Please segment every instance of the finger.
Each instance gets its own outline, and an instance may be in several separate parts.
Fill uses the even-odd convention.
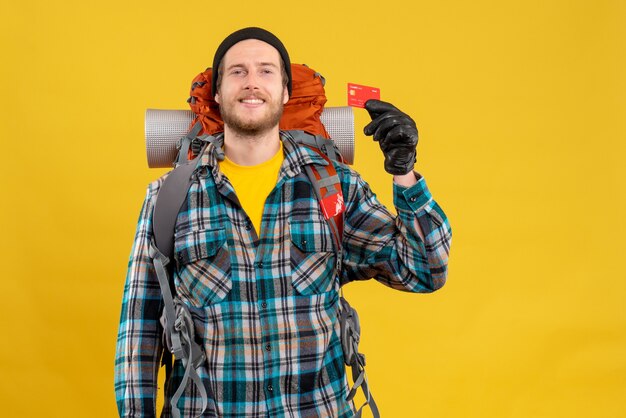
[[[371,118],[373,119],[382,113],[390,111],[399,111],[396,107],[389,103],[375,99],[370,99],[365,102],[364,106],[370,115]]]
[[[389,138],[390,145],[394,144],[398,144],[404,147],[408,147],[413,148],[417,145],[418,141],[418,131],[409,125],[404,124],[393,127],[388,133],[386,138]]]
[[[379,123],[379,119],[374,119],[364,127],[363,131],[366,136],[370,136],[375,132],[377,128]]]
[[[397,114],[391,113],[387,113],[380,117],[380,121],[376,130],[374,133],[374,140],[379,141],[387,136],[388,132],[393,128],[404,123],[404,118]]]
[[[376,116],[364,129],[365,135],[371,135],[375,133],[379,128],[379,126],[382,122],[391,118],[397,118],[402,116],[401,112],[395,111],[393,112],[385,112],[381,114]],[[375,140],[379,140],[379,137],[376,137]]]

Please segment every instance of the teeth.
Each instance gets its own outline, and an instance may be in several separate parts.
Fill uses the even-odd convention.
[[[263,100],[259,99],[243,99],[242,101],[243,103],[252,104],[259,104],[263,103]]]

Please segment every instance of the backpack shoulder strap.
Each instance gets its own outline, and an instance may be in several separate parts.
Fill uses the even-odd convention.
[[[154,208],[152,225],[154,238],[150,246],[149,254],[152,259],[158,280],[164,304],[164,310],[162,318],[165,337],[168,346],[163,353],[163,361],[166,365],[166,374],[168,379],[171,366],[171,354],[182,360],[185,372],[179,387],[172,397],[171,402],[172,414],[174,418],[180,418],[180,413],[177,404],[189,379],[195,384],[199,391],[202,402],[202,412],[206,411],[209,406],[209,399],[211,394],[204,385],[196,370],[205,361],[204,352],[194,337],[194,328],[191,315],[185,304],[176,298],[173,280],[174,233],[177,216],[186,199],[193,180],[192,175],[201,157],[202,151],[196,158],[181,164],[170,173],[164,180],[158,193]],[[186,155],[178,158],[186,158],[187,148],[180,151]]]
[[[340,179],[331,160],[341,161],[341,156],[335,148],[332,141],[319,136],[314,136],[301,131],[291,131],[291,137],[298,143],[314,151],[328,162],[328,165],[315,164],[304,167],[318,199],[322,211],[329,225],[333,235],[333,246],[335,250],[337,261],[335,268],[335,274],[339,276],[342,262],[342,246],[345,206]],[[344,362],[352,369],[353,385],[347,397],[347,401],[352,401],[360,386],[365,396],[365,403],[356,411],[355,418],[360,418],[364,407],[369,405],[374,418],[379,418],[380,414],[376,403],[370,391],[365,370],[365,356],[357,351],[360,338],[360,326],[357,312],[342,295],[340,299],[341,309],[340,318],[342,347],[344,352]]]
[[[173,255],[173,246],[174,228],[178,214],[185,200],[192,181],[192,174],[196,167],[198,160],[194,159],[181,165],[172,171],[164,180],[157,195],[153,216],[153,232],[156,246],[162,254],[171,259]]]
[[[162,254],[171,259],[174,254],[174,232],[177,216],[186,199],[188,191],[192,182],[192,174],[197,166],[202,155],[208,144],[214,143],[220,136],[197,136],[201,128],[200,122],[196,122],[187,136],[181,139],[182,143],[176,162],[177,166],[164,180],[157,195],[153,216],[153,230],[156,247]],[[195,139],[204,143],[194,159],[187,160],[188,154],[191,144]],[[218,147],[217,152],[219,157],[223,151]]]
[[[333,234],[333,245],[339,259],[342,252],[343,226],[343,214],[345,210],[345,205],[340,181],[337,173],[331,161],[322,152],[315,148],[311,148],[318,152],[318,154],[328,161],[328,165],[305,165],[305,170],[314,190],[320,205],[322,212],[330,227]]]
[[[332,160],[341,161],[342,157],[336,149],[332,141],[321,136],[308,134],[302,131],[288,131],[290,137],[298,144],[305,146],[315,152],[328,163],[325,165],[319,164],[305,165],[304,169],[317,197],[321,210],[331,229],[333,236],[333,246],[338,260],[337,267],[340,267],[342,247],[343,229],[343,214],[345,207],[340,179],[334,166]]]

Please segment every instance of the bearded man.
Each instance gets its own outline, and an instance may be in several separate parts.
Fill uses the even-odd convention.
[[[365,105],[373,120],[363,130],[378,142],[385,157],[385,169],[393,176],[394,204],[398,215],[392,215],[377,199],[360,175],[344,164],[334,162],[345,200],[342,258],[338,269],[332,234],[303,167],[320,163],[319,154],[294,142],[290,135],[279,130],[279,121],[292,89],[288,51],[277,37],[261,28],[246,28],[229,35],[217,49],[213,64],[212,90],[225,124],[221,142],[209,145],[200,158],[185,204],[178,215],[175,228],[175,292],[192,314],[193,325],[205,358],[198,372],[212,400],[205,410],[198,388],[188,384],[174,407],[184,416],[265,417],[351,417],[356,413],[353,403],[347,400],[348,388],[339,328],[339,288],[345,283],[373,278],[392,288],[412,292],[432,292],[445,284],[451,233],[447,217],[431,196],[423,177],[413,170],[418,136],[414,121],[389,103],[372,100]],[[116,394],[120,417],[151,417],[156,415],[157,376],[163,345],[159,318],[162,295],[148,254],[152,237],[152,211],[163,177],[149,186],[134,242],[124,294],[116,357]],[[177,360],[165,387],[166,402],[161,416],[171,416],[170,402],[184,374],[184,366]]]

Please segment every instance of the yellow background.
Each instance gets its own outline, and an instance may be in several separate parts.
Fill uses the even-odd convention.
[[[305,62],[325,75],[330,106],[345,105],[347,82],[380,87],[383,96],[414,117],[420,129],[418,168],[426,177],[433,193],[450,218],[454,233],[448,285],[433,295],[414,295],[391,291],[372,281],[348,286],[345,293],[360,312],[371,387],[385,417],[626,417],[626,270],[624,266],[625,222],[626,1],[347,1],[279,2],[37,1],[3,1],[0,7],[1,25],[0,106],[2,149],[0,214],[1,294],[0,395],[3,417],[110,417],[116,414],[113,387],[113,358],[123,286],[135,225],[147,183],[164,172],[146,168],[142,119],[146,108],[185,108],[191,78],[210,64],[216,45],[232,30],[255,24],[272,30],[286,43],[294,62]],[[364,110],[356,110],[358,169],[385,203],[391,204],[391,180],[383,170],[379,149],[359,132],[368,120]]]

